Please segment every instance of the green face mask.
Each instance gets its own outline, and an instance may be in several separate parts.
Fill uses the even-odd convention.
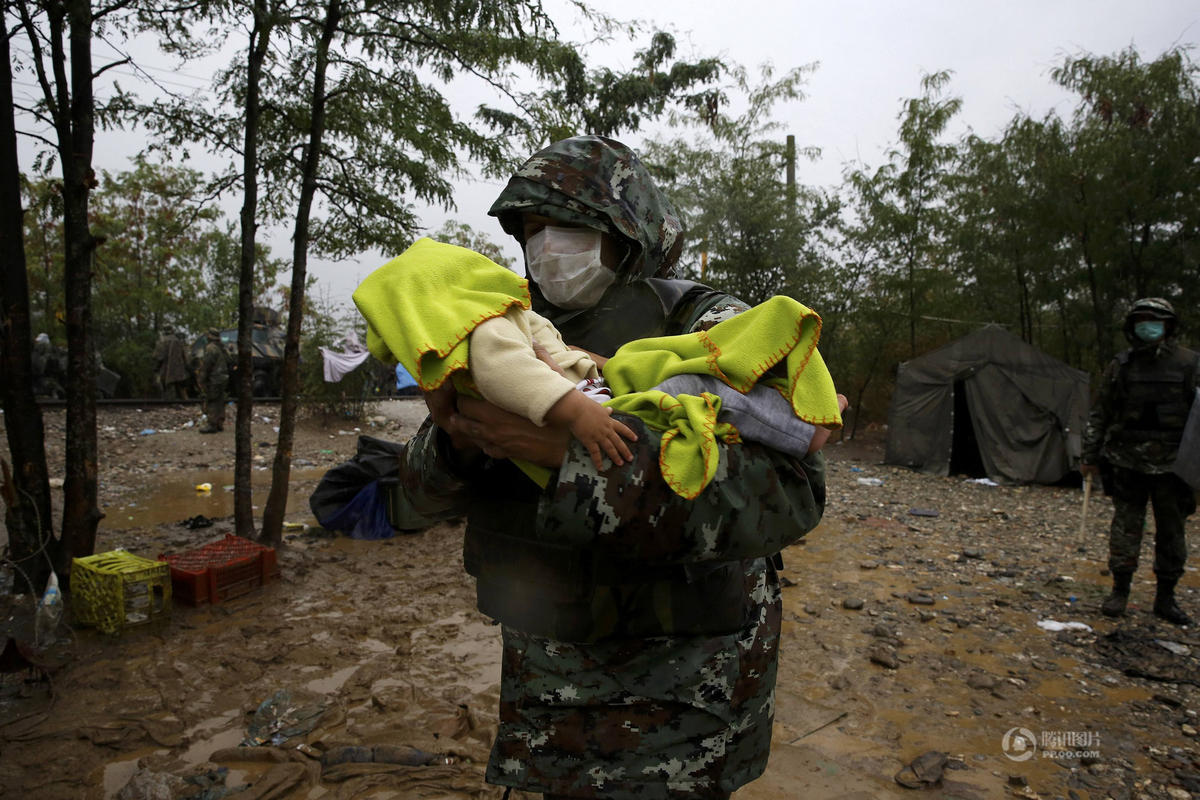
[[[1163,338],[1165,331],[1165,322],[1156,320],[1146,320],[1135,323],[1134,328],[1134,332],[1137,337],[1144,342],[1149,343],[1156,342]]]

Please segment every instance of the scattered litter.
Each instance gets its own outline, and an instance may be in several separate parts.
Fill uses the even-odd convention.
[[[328,701],[308,694],[295,693],[281,688],[261,703],[253,715],[242,746],[258,746],[268,742],[277,746],[289,739],[309,732],[315,728],[321,715],[327,709]]]
[[[968,483],[986,486],[996,487],[1000,485],[1000,484],[988,478],[984,477],[985,478],[972,479],[968,479],[964,482]]]
[[[1175,655],[1185,656],[1190,654],[1190,648],[1183,644],[1167,640],[1155,639],[1154,642]]]
[[[862,472],[861,468],[856,466],[852,466],[850,469],[851,472]]]
[[[1080,630],[1090,632],[1092,631],[1091,626],[1081,622],[1063,622],[1050,619],[1037,621],[1037,626],[1047,631],[1054,632],[1068,630]]]
[[[861,485],[870,486],[879,486],[883,485],[883,480],[879,478],[858,478],[857,483]]]
[[[213,520],[202,515],[195,515],[195,516],[182,520],[178,524],[189,529],[197,529],[213,526]]]
[[[158,432],[157,430],[152,428],[146,428],[141,431],[139,435],[152,435]]]
[[[190,428],[194,426],[195,425],[195,421],[194,420],[190,420],[188,421],[181,426],[185,428]]]
[[[913,516],[928,517],[939,517],[939,511],[932,509],[910,508],[908,514]]]
[[[212,487],[211,483],[206,482],[196,485],[195,490],[198,492],[204,493],[211,492]]]
[[[330,455],[335,453],[335,451],[333,450],[327,449],[323,449],[319,451],[321,454]]]

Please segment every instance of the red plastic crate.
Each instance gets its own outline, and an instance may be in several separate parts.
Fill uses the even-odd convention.
[[[223,602],[258,588],[278,577],[279,570],[274,549],[228,533],[224,539],[213,542],[196,549],[177,554],[159,556],[159,560],[167,562],[170,566],[173,594],[178,601],[192,605]]]

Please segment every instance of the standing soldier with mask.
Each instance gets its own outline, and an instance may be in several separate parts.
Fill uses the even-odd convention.
[[[187,365],[183,342],[175,334],[172,326],[165,324],[154,352],[155,368],[163,399],[170,400],[183,399],[186,395],[185,387],[188,378]]]
[[[206,426],[200,429],[200,433],[215,433],[223,429],[227,383],[229,376],[225,353],[221,345],[219,330],[212,328],[207,331],[207,341],[198,371],[198,382],[204,395],[204,410],[207,420]]]
[[[824,456],[814,451],[798,459],[757,442],[718,443],[720,468],[711,484],[694,500],[684,500],[664,481],[658,464],[664,436],[632,415],[621,419],[638,433],[630,461],[597,469],[588,452],[566,427],[536,424],[484,401],[458,395],[449,381],[425,397],[432,414],[400,455],[400,486],[393,496],[392,525],[409,530],[465,514],[464,563],[475,579],[478,609],[501,624],[503,644],[498,728],[485,780],[548,798],[719,800],[762,773],[769,754],[782,617],[778,553],[818,525],[826,500]],[[682,227],[670,204],[631,149],[611,139],[583,136],[560,141],[533,155],[514,175],[489,212],[525,248],[533,310],[550,319],[569,343],[606,358],[632,339],[704,331],[747,308],[739,299],[673,275],[682,247]],[[514,457],[552,470],[544,489],[514,467]]]
[[[1116,617],[1124,612],[1129,596],[1132,576],[1137,567],[1148,500],[1153,506],[1156,527],[1154,569],[1157,580],[1154,614],[1176,625],[1186,625],[1191,621],[1176,603],[1174,591],[1186,561],[1185,520],[1196,508],[1194,491],[1171,471],[1198,382],[1198,354],[1173,342],[1179,322],[1170,303],[1162,298],[1137,299],[1126,316],[1123,333],[1133,347],[1117,356],[1106,369],[1084,436],[1081,471],[1086,477],[1100,473],[1100,462],[1107,462],[1105,489],[1113,498],[1114,514],[1110,531],[1109,566],[1113,576],[1113,591],[1101,606],[1104,615]]]

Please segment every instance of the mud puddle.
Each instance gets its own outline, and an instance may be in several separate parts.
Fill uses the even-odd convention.
[[[234,514],[233,470],[197,470],[191,472],[173,473],[162,479],[156,478],[150,491],[137,493],[101,509],[106,515],[100,524],[101,528],[116,529],[151,527],[164,524],[171,524],[200,515],[212,519],[230,517]],[[288,514],[307,511],[309,498],[326,469],[291,469],[287,505]],[[260,513],[270,491],[271,475],[270,470],[257,470],[252,475],[252,501],[254,510]]]

